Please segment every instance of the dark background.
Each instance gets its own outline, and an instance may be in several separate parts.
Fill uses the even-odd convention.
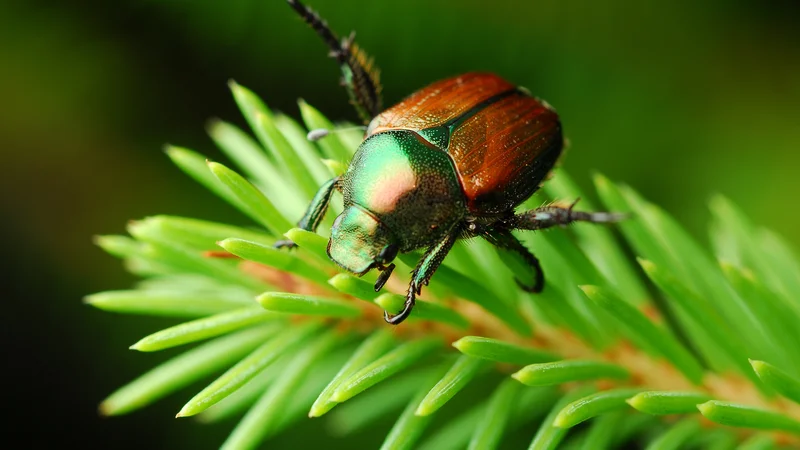
[[[125,288],[134,283],[118,262],[91,245],[91,235],[122,233],[128,220],[162,212],[244,224],[245,220],[171,166],[161,149],[165,142],[191,147],[214,158],[221,158],[203,132],[206,120],[217,116],[244,126],[225,84],[231,78],[256,91],[272,108],[297,116],[296,99],[302,97],[333,119],[356,120],[337,81],[337,69],[316,36],[301,23],[281,0],[187,1],[28,1],[0,1],[0,123],[2,235],[6,278],[3,284],[6,412],[15,418],[3,424],[6,436],[23,438],[26,447],[78,444],[88,448],[204,448],[219,445],[231,424],[210,427],[171,418],[191,392],[185,392],[125,418],[100,419],[95,407],[109,392],[170,355],[130,353],[127,345],[173,321],[105,314],[81,304],[82,295],[102,290]],[[796,249],[800,243],[800,211],[795,205],[800,189],[800,32],[797,2],[743,0],[677,1],[563,1],[407,0],[401,3],[360,0],[317,0],[312,3],[341,35],[357,29],[358,39],[383,68],[384,97],[388,105],[432,81],[471,70],[493,71],[527,88],[557,107],[572,145],[564,165],[585,189],[594,170],[628,183],[675,215],[700,240],[706,243],[707,199],[716,192],[732,198],[754,221],[781,232]]]

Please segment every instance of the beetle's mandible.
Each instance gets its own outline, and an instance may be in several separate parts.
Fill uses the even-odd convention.
[[[540,292],[544,286],[544,275],[537,258],[512,234],[512,230],[537,230],[578,221],[611,222],[620,218],[613,213],[573,211],[573,207],[547,206],[519,213],[514,209],[533,194],[558,160],[563,146],[561,123],[555,111],[546,103],[495,75],[484,73],[470,73],[437,82],[415,93],[391,108],[382,111],[378,74],[371,61],[348,37],[340,41],[319,16],[297,0],[286,1],[320,35],[341,68],[343,82],[357,111],[368,126],[363,140],[344,174],[328,181],[320,188],[297,227],[314,232],[322,219],[334,190],[343,193],[344,209],[334,222],[327,250],[329,257],[341,267],[359,276],[374,268],[381,272],[375,285],[376,292],[382,288],[395,266],[392,262],[398,253],[424,248],[425,252],[412,273],[403,310],[396,314],[385,313],[385,321],[398,325],[411,314],[416,298],[458,239],[482,237],[494,245],[517,253],[533,270],[532,283],[519,285],[529,292]],[[291,241],[279,241],[277,247],[294,246]]]

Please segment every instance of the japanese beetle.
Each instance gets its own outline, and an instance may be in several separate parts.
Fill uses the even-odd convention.
[[[329,257],[342,268],[360,276],[374,268],[381,271],[375,286],[376,292],[382,288],[395,266],[392,262],[397,253],[427,248],[413,271],[403,310],[394,316],[385,311],[385,321],[398,325],[410,315],[422,286],[426,285],[457,239],[482,237],[494,245],[515,252],[534,272],[532,285],[519,285],[529,292],[540,292],[544,285],[544,276],[538,260],[511,232],[515,230],[537,230],[578,221],[609,222],[619,219],[616,214],[579,212],[567,207],[551,205],[516,214],[514,209],[533,194],[558,160],[563,148],[562,130],[558,115],[548,104],[493,74],[470,73],[440,81],[414,93],[393,107],[382,112],[378,74],[370,59],[353,43],[352,36],[340,41],[317,14],[296,0],[286,1],[322,38],[339,64],[351,101],[368,126],[364,138],[345,173],[326,182],[319,190],[297,227],[313,232],[320,223],[334,190],[343,193],[344,209],[333,224],[327,250]],[[293,246],[292,241],[279,241],[277,247]]]

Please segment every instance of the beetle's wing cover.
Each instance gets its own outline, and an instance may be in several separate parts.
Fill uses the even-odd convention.
[[[468,202],[469,209],[475,214],[500,214],[508,211],[530,197],[554,165],[560,155],[563,143],[560,123],[557,115],[553,110],[536,99],[520,92],[491,104],[463,122],[452,132],[448,150],[456,165]]]
[[[558,116],[550,107],[518,90],[514,86],[496,75],[483,73],[470,73],[437,82],[417,92],[375,117],[368,127],[367,136],[391,129],[426,130],[446,125],[450,127],[448,151],[454,162],[471,211],[476,214],[503,214],[531,196],[554,165],[561,152],[563,141]]]
[[[434,83],[416,92],[404,100],[375,117],[371,122],[367,131],[367,136],[390,129],[407,129],[417,131],[438,126],[443,124],[462,115],[481,102],[493,96],[515,88],[516,87],[496,75],[484,73],[469,73],[460,76],[447,79]]]

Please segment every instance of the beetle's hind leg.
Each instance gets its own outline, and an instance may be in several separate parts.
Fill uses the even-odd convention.
[[[575,211],[574,208],[578,201],[578,199],[568,207],[550,205],[527,211],[513,216],[509,224],[511,229],[536,230],[543,229],[558,225],[565,226],[577,221],[597,223],[610,223],[617,222],[625,218],[626,214],[605,212],[593,212]]]
[[[324,20],[320,18],[318,14],[297,0],[287,0],[288,4],[300,15],[302,19],[313,28],[329,48],[331,56],[339,63],[342,74],[342,83],[346,88],[351,101],[362,120],[366,123],[382,111],[380,76],[379,71],[370,57],[353,42],[354,34],[340,41]]]
[[[524,281],[519,278],[514,278],[520,288],[527,292],[538,293],[542,291],[544,287],[544,274],[539,261],[509,230],[503,230],[494,229],[485,231],[481,234],[488,242],[502,249],[513,252],[510,256],[519,258],[521,262],[533,269],[533,279]]]

